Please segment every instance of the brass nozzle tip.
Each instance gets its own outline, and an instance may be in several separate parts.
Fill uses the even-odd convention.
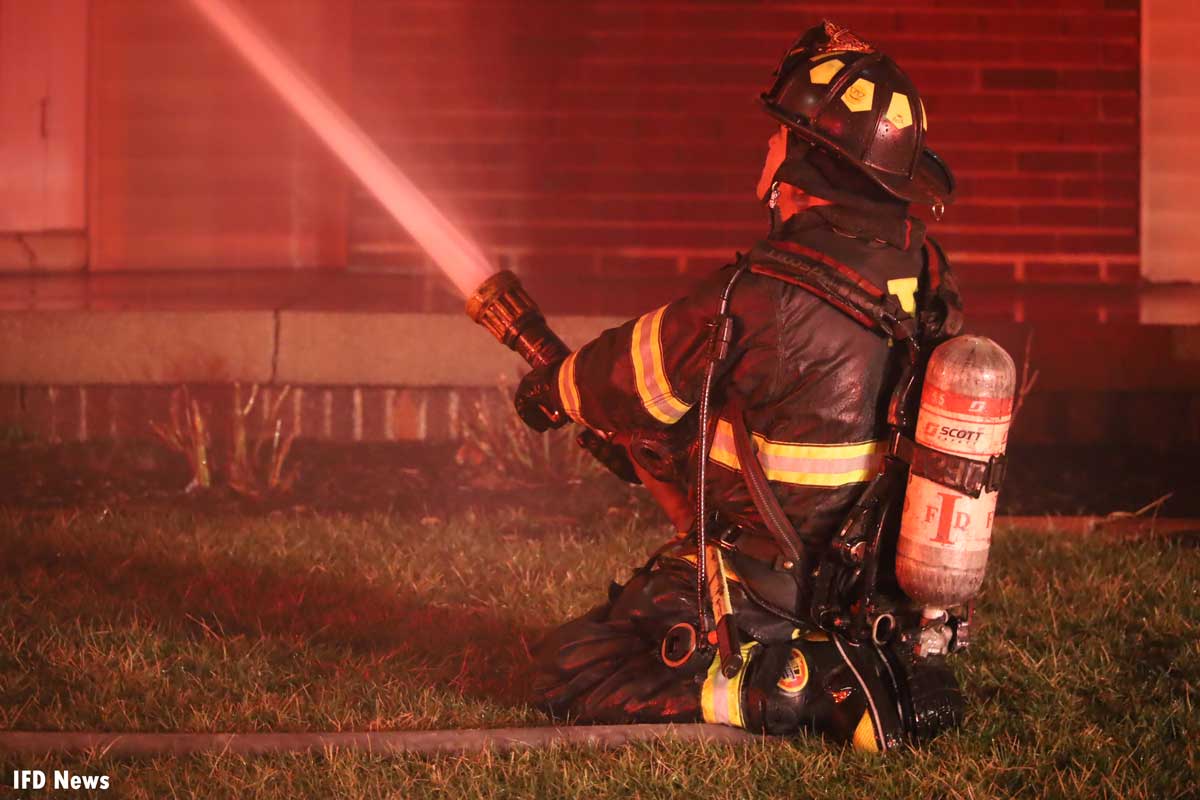
[[[483,282],[466,301],[466,313],[473,321],[480,323],[483,315],[488,307],[498,298],[520,287],[520,282],[516,275],[509,270],[502,270],[495,273]]]

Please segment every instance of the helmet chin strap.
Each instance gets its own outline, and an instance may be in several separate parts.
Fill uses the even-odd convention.
[[[783,220],[779,201],[780,197],[779,180],[774,180],[771,185],[766,197],[762,199],[769,211],[770,233],[775,234],[782,228]]]

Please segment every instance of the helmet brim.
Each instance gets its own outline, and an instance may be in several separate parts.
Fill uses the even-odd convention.
[[[814,129],[802,123],[771,101],[765,95],[761,98],[766,112],[808,142],[826,149],[838,155],[873,180],[887,193],[899,199],[912,203],[934,206],[938,205],[947,206],[953,202],[955,193],[955,180],[951,171],[937,154],[928,148],[923,148],[912,177],[882,171],[847,153],[841,146]]]

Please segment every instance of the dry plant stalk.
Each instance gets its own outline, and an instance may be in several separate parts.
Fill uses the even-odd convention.
[[[1025,344],[1020,381],[1017,391],[1010,424],[1014,424],[1027,396],[1033,389],[1040,374],[1038,370],[1030,371],[1032,342],[1033,336],[1032,330],[1027,336]]]
[[[153,433],[169,448],[184,455],[191,470],[192,478],[185,491],[190,492],[211,487],[212,475],[209,461],[210,439],[207,425],[198,403],[186,386],[180,386],[172,392],[169,406],[170,426],[154,422],[150,423]]]
[[[293,485],[299,470],[295,465],[285,470],[285,464],[297,434],[293,429],[283,436],[282,413],[283,405],[290,392],[290,386],[285,386],[264,405],[258,423],[253,422],[253,413],[260,397],[260,387],[256,384],[251,386],[248,399],[243,403],[241,384],[234,383],[233,432],[229,476],[229,487],[238,493],[253,498],[259,498],[265,495],[286,493]]]
[[[500,476],[513,483],[524,485],[543,485],[559,483],[572,483],[603,474],[590,455],[576,444],[573,426],[538,434],[526,426],[513,411],[511,401],[512,388],[508,382],[501,382],[494,393],[489,392],[475,401],[463,422],[462,436],[464,441],[455,458],[461,466],[473,466],[492,476]]]

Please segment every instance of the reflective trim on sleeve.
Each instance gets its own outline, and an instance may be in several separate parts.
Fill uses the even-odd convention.
[[[586,425],[581,413],[581,399],[575,376],[575,365],[579,350],[575,351],[565,359],[558,372],[558,388],[560,401],[564,410],[571,419],[580,424]]]
[[[631,347],[636,386],[641,402],[648,413],[661,422],[672,425],[685,415],[691,407],[674,394],[664,367],[661,337],[661,327],[666,305],[639,318],[633,329]]]
[[[701,690],[701,703],[703,720],[708,723],[722,724],[745,729],[741,694],[742,684],[757,643],[751,640],[740,648],[743,659],[743,667],[731,678],[726,678],[721,670],[720,657],[719,652],[714,655]]]
[[[754,433],[751,439],[768,480],[804,486],[835,487],[869,480],[879,471],[887,444],[882,441],[830,445],[776,442],[767,439],[760,434]],[[709,460],[740,472],[740,464],[736,451],[731,423],[723,419],[718,421]]]

